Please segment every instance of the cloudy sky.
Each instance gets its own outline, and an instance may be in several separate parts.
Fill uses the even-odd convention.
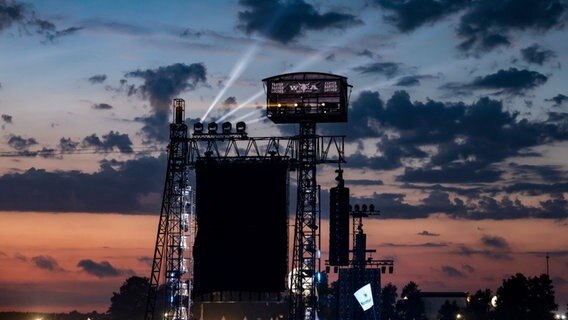
[[[318,125],[320,134],[346,135],[345,177],[354,203],[374,203],[382,215],[365,221],[370,246],[378,250],[374,257],[395,259],[395,273],[382,279],[400,287],[413,280],[425,291],[497,289],[503,279],[517,272],[532,276],[546,272],[546,254],[550,254],[550,272],[562,307],[568,302],[568,88],[566,25],[568,4],[565,0],[368,0],[342,1],[298,0],[170,1],[163,3],[144,1],[0,0],[0,310],[59,311],[107,311],[112,294],[129,275],[149,276],[166,165],[165,153],[173,98],[185,99],[187,121],[247,121],[249,136],[296,135],[297,127],[273,124],[264,117],[265,95],[261,79],[283,73],[303,71],[327,72],[345,76],[352,87],[348,124]],[[318,167],[318,181],[324,190],[333,186],[334,167]]]

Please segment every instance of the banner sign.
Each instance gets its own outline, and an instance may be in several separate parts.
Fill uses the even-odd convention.
[[[269,94],[303,94],[310,93],[308,94],[327,93],[339,93],[339,85],[338,81],[276,81],[270,83]]]
[[[373,298],[372,294],[371,285],[367,284],[355,292],[354,295],[357,300],[360,304],[364,311],[365,311],[372,307],[374,303],[373,302]]]

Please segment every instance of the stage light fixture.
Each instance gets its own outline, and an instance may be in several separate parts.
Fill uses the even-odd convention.
[[[194,134],[202,134],[203,132],[203,124],[200,122],[196,122],[193,127],[194,129]]]
[[[227,121],[222,124],[222,130],[223,134],[227,134],[231,133],[232,128],[232,124],[229,122]]]
[[[212,122],[208,124],[208,133],[211,134],[215,134],[217,133],[217,129],[218,129],[217,123],[213,122]]]
[[[246,132],[246,123],[242,121],[236,123],[236,132],[241,134]]]

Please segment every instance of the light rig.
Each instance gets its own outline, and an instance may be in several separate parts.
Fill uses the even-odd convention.
[[[182,320],[198,319],[192,307],[206,299],[217,302],[233,300],[241,301],[269,296],[276,291],[284,291],[288,266],[288,249],[287,200],[288,178],[282,179],[282,171],[287,177],[290,170],[296,172],[297,198],[293,236],[292,260],[289,281],[288,320],[316,320],[318,275],[321,271],[321,212],[320,189],[316,179],[318,164],[330,163],[338,165],[338,187],[330,189],[330,257],[326,267],[340,268],[340,279],[348,280],[350,272],[341,270],[364,269],[367,265],[392,266],[392,262],[375,262],[371,259],[365,259],[365,236],[362,230],[361,211],[349,208],[349,189],[344,187],[341,166],[344,161],[344,136],[324,136],[316,134],[316,122],[346,122],[351,84],[347,84],[347,78],[329,73],[299,72],[274,76],[262,80],[267,94],[266,116],[275,123],[299,123],[299,134],[287,137],[249,137],[244,122],[237,123],[235,133],[230,123],[226,122],[219,127],[216,123],[195,123],[190,138],[185,120],[185,101],[175,98],[173,107],[174,121],[170,125],[170,142],[168,146],[168,162],[145,316],[145,320],[161,319]],[[246,185],[224,194],[225,202],[210,194],[220,190],[226,182],[214,185],[207,181],[230,175],[241,181],[245,179],[236,172],[263,170],[268,177],[276,170],[280,178],[273,178],[272,186],[263,181],[248,181]],[[234,241],[245,241],[240,247],[253,246],[266,237],[272,237],[278,245],[271,257],[255,252],[236,252]],[[257,184],[264,184],[256,191],[270,198],[275,192],[285,195],[266,200],[250,199],[250,194],[238,193]],[[353,215],[354,259],[349,259],[349,214]],[[219,264],[237,262],[230,267],[240,273],[233,276],[226,276]],[[227,201],[236,206],[242,197],[248,197],[248,207],[223,207]],[[265,210],[259,212],[250,207],[250,203],[260,201]],[[256,281],[254,272],[266,272]],[[234,229],[247,229],[239,235]],[[231,239],[220,239],[229,233]],[[270,208],[272,202],[281,204]],[[232,212],[239,212],[238,220]]]

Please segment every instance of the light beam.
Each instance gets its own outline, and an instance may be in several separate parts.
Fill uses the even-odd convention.
[[[219,122],[234,114],[237,111],[246,106],[264,94],[264,91],[259,91],[251,97],[241,104],[236,108],[227,113],[217,120]]]
[[[248,51],[245,53],[234,67],[230,74],[229,79],[226,84],[217,95],[205,113],[201,118],[202,123],[207,117],[212,110],[225,93],[232,85],[234,82],[240,75],[244,69],[249,63],[251,59],[256,53],[258,49],[258,44],[254,44],[254,45],[250,47]]]

